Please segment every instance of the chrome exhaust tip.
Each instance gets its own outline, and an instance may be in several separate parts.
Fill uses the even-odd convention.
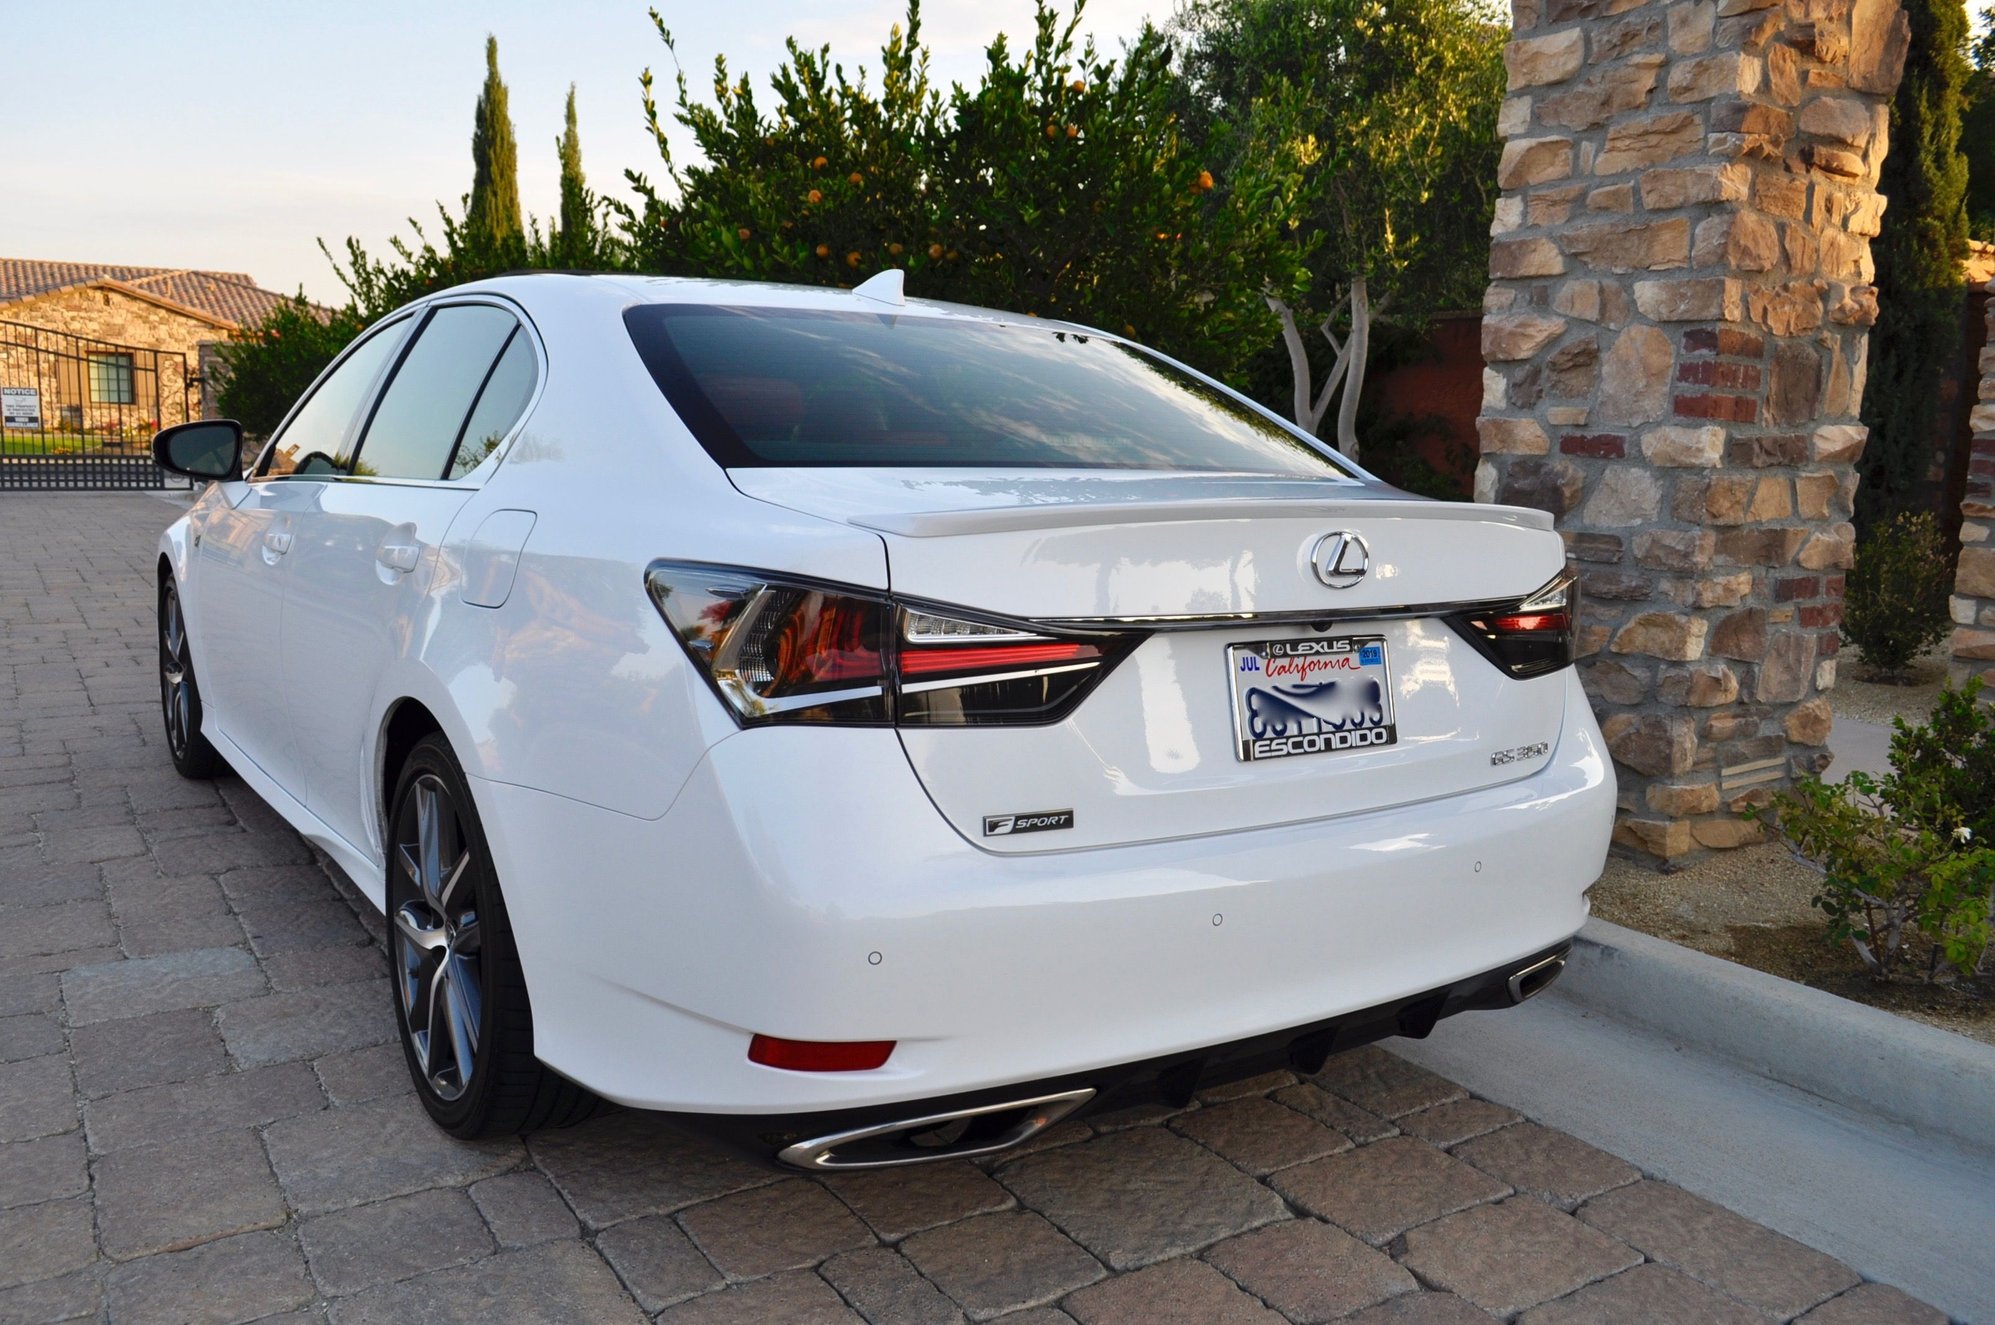
[[[943,1159],[973,1157],[1008,1149],[1064,1119],[1095,1096],[1095,1088],[1081,1089],[872,1125],[801,1141],[777,1152],[779,1163],[813,1172],[897,1167]]]
[[[1566,952],[1559,952],[1523,968],[1510,975],[1507,982],[1508,993],[1512,1005],[1521,1004],[1546,989],[1559,978],[1565,967],[1567,956]]]

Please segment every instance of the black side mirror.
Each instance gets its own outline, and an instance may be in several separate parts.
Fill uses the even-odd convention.
[[[231,480],[240,478],[242,473],[241,450],[243,430],[235,420],[200,420],[167,428],[157,433],[152,443],[152,456],[157,464],[168,471],[202,480]]]

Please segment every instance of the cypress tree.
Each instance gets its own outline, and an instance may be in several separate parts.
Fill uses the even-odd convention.
[[[1960,263],[1965,258],[1967,166],[1961,151],[1962,112],[1966,103],[1968,68],[1964,53],[1968,31],[1964,0],[1906,0],[1910,39],[1903,79],[1891,107],[1889,148],[1878,187],[1889,201],[1874,248],[1880,315],[1871,337],[1863,413],[1871,435],[1860,465],[1858,518],[1867,524],[1911,504],[1941,435],[1938,399],[1942,375],[1959,356],[1963,279]]]
[[[1995,22],[1973,41],[1967,103],[1963,116],[1962,150],[1968,161],[1969,182],[1967,194],[1970,234],[1980,240],[1995,240]]]
[[[474,178],[467,209],[466,228],[476,237],[501,245],[519,241],[524,236],[517,180],[517,147],[508,108],[508,91],[499,74],[497,37],[488,35],[486,50],[487,75],[477,103],[472,143]]]
[[[593,250],[594,219],[582,167],[577,118],[575,88],[571,82],[566,103],[564,132],[558,139],[560,202],[558,242],[563,261],[576,264]]]

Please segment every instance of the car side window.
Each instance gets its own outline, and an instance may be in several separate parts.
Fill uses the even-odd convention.
[[[429,317],[392,377],[366,427],[351,470],[355,476],[435,480],[443,478],[473,406],[519,322],[498,306],[465,304],[440,307]]]
[[[389,360],[403,341],[411,321],[405,317],[381,327],[354,348],[310,396],[278,434],[258,470],[256,478],[321,477],[346,473],[351,456],[347,447],[354,419]]]
[[[471,472],[498,447],[525,410],[538,377],[533,345],[524,329],[516,330],[482,388],[460,438],[445,477],[454,480]]]

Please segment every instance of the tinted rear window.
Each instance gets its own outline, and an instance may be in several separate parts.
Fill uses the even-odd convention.
[[[804,310],[653,304],[628,309],[625,320],[641,357],[673,407],[716,461],[724,466],[1040,467],[1214,471],[1336,476],[1345,473],[1330,456],[1253,409],[1144,351],[1112,339],[1057,329],[920,316]]]

